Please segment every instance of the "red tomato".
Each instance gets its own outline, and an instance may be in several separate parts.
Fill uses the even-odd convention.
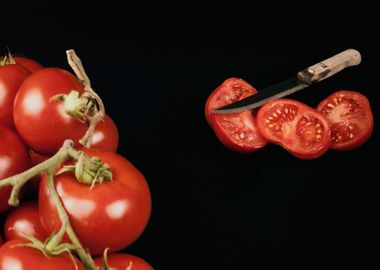
[[[33,195],[33,197],[37,197],[34,195],[38,195],[39,186],[42,173],[39,175],[38,175],[31,179],[27,182],[28,190],[29,194]],[[33,167],[41,163],[49,158],[48,156],[44,156],[32,151],[29,153],[31,161],[31,167]]]
[[[27,234],[36,238],[43,242],[49,237],[42,225],[38,209],[37,202],[30,202],[24,203],[19,206],[13,210],[9,213],[5,220],[4,229],[4,234],[7,241],[15,239],[24,239],[20,232]],[[9,229],[14,228],[11,230]]]
[[[334,93],[326,98],[318,105],[317,110],[325,116],[330,126],[331,132],[331,142],[332,140],[331,148],[337,150],[351,150],[358,147],[367,141],[371,135],[373,130],[373,116],[369,102],[367,98],[358,92],[342,90]]]
[[[44,68],[41,64],[34,60],[30,58],[18,56],[12,56],[13,60],[14,58],[15,63],[21,65],[27,69],[31,72],[35,72],[36,71]],[[10,59],[8,57],[7,59],[7,63],[10,63]]]
[[[22,172],[29,168],[30,162],[29,156],[26,150],[24,145],[20,139],[15,132],[9,129],[0,126],[0,180],[14,175]],[[8,200],[11,192],[11,187],[0,188],[0,213],[4,212],[10,208],[8,204]]]
[[[98,156],[106,163],[110,165],[113,175],[113,180],[96,185],[91,191],[89,185],[79,183],[75,178],[74,173],[64,173],[55,177],[56,189],[61,199],[68,214],[73,228],[77,236],[85,248],[89,248],[91,255],[100,255],[107,247],[110,248],[110,252],[118,251],[128,246],[139,237],[147,225],[151,211],[151,200],[149,188],[143,175],[128,161],[123,157],[115,153],[91,149],[83,149],[90,156]],[[46,178],[44,176],[41,181],[39,195],[39,207],[41,219],[44,226],[49,233],[56,231],[60,228],[60,221],[57,215],[56,208],[48,190]]]
[[[131,270],[154,270],[152,266],[144,260],[138,257],[132,255],[126,254],[112,254],[108,256],[107,260],[109,268],[109,270],[126,270],[130,266],[131,262],[132,264]],[[99,267],[99,270],[104,270],[103,265],[103,259],[104,258],[100,257],[94,260],[96,265]]]
[[[64,112],[62,102],[58,101],[50,101],[51,97],[57,94],[67,94],[72,90],[76,90],[81,93],[83,92],[83,87],[79,81],[70,73],[64,70],[56,68],[45,68],[34,73],[26,79],[20,88],[15,100],[14,109],[14,118],[16,127],[19,133],[28,146],[38,153],[45,155],[54,155],[66,139],[71,139],[78,144],[78,140],[84,135],[88,127],[87,123],[83,123]],[[104,122],[100,123],[97,129],[104,131],[102,141],[97,142],[94,146],[106,150],[111,151],[117,148],[116,135],[117,131],[114,123],[106,118]]]
[[[31,74],[29,70],[20,65],[11,64],[0,67],[0,124],[7,127],[14,128],[13,115],[13,106],[15,98],[20,86],[25,79]]]
[[[328,150],[330,143],[330,131],[326,119],[317,111],[298,101],[287,99],[281,99],[275,101],[269,102],[260,108],[257,117],[258,127],[263,137],[270,141],[281,145],[296,157],[304,159],[311,159],[319,157]]]
[[[41,252],[31,247],[19,246],[17,245],[27,243],[25,240],[18,240],[7,241],[0,249],[0,270],[51,270],[55,269],[64,270],[86,270],[76,258],[70,258],[69,254],[65,252],[58,256],[46,256]]]
[[[118,128],[117,127],[113,120],[107,115],[106,114],[103,120],[104,121],[99,122],[96,127],[95,130],[92,140],[92,148],[100,149],[113,152],[116,152],[118,146],[119,138]]]
[[[242,79],[234,78],[230,78],[225,81],[215,90],[211,94],[207,100],[205,108],[205,112],[206,120],[213,129],[218,139],[227,147],[235,151],[249,153],[257,150],[265,146],[267,142],[260,134],[257,129],[257,125],[255,117],[257,111],[248,111],[232,114],[216,114],[211,112],[213,110],[237,101],[257,93],[256,89]]]

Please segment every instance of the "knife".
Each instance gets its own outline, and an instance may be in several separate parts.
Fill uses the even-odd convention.
[[[270,100],[275,100],[284,97],[330,77],[348,67],[360,64],[361,60],[361,54],[356,50],[352,49],[348,49],[323,61],[298,72],[297,76],[291,78],[263,89],[256,94],[214,110],[211,112],[222,114],[236,113],[257,108]]]

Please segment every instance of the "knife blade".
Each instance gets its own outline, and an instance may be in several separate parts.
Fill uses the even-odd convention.
[[[236,113],[257,108],[270,100],[275,100],[286,96],[308,87],[308,86],[326,79],[332,76],[346,68],[352,66],[359,65],[361,61],[361,54],[356,50],[352,49],[348,49],[323,61],[298,72],[296,76],[258,91],[255,95],[250,96],[233,103],[214,110],[211,112],[222,114]]]

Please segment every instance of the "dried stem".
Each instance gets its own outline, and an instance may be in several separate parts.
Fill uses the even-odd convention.
[[[97,123],[103,120],[105,115],[105,109],[104,104],[101,99],[96,92],[92,89],[90,80],[85,71],[81,60],[76,54],[74,50],[66,50],[68,62],[69,64],[78,78],[81,82],[84,87],[84,90],[87,92],[96,100],[98,107],[93,115],[86,115],[86,119],[89,124],[88,129],[85,134],[79,142],[86,147],[91,147],[92,139]]]

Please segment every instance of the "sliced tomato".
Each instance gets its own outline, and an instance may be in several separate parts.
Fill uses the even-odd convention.
[[[331,148],[337,150],[351,150],[357,148],[368,140],[372,133],[373,129],[373,116],[369,102],[367,98],[358,92],[341,90],[332,94],[325,99],[318,105],[317,110],[325,116],[330,126],[331,132],[331,142],[332,140]]]
[[[296,157],[304,159],[311,159],[318,158],[329,149],[330,141],[330,131],[327,120],[318,112],[314,109],[298,101],[287,99],[282,99],[269,102],[260,108],[257,117],[257,125],[263,137],[272,142],[279,144]]]
[[[206,120],[213,129],[219,141],[229,148],[235,151],[249,153],[257,150],[265,146],[267,142],[260,134],[257,129],[256,118],[255,118],[257,111],[247,111],[239,113],[229,114],[216,114],[211,111],[213,110],[245,98],[254,94],[257,92],[255,88],[245,81],[238,78],[229,78],[221,84],[218,88],[213,91],[206,102],[205,111]]]

